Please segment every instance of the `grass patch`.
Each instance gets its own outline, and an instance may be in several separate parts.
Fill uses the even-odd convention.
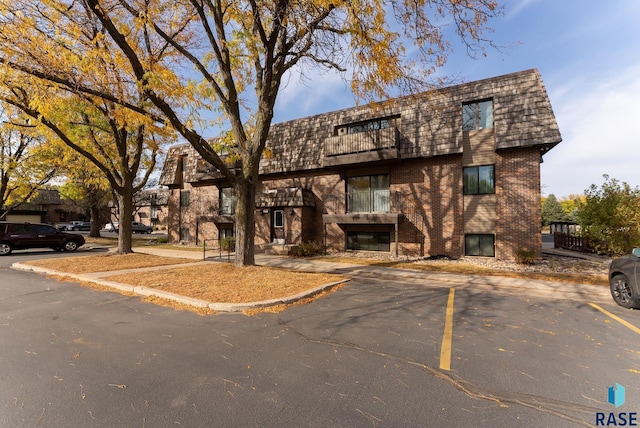
[[[574,273],[532,272],[523,272],[499,270],[468,264],[453,264],[433,265],[413,263],[395,263],[392,267],[407,269],[456,273],[472,275],[500,276],[505,277],[522,279],[539,280],[597,285],[608,285],[608,279],[606,275],[589,275]]]
[[[118,241],[118,238],[108,237],[95,237],[85,236],[85,240],[86,244],[96,245],[113,246],[117,245]]]
[[[341,281],[346,277],[330,274],[296,272],[276,268],[256,266],[238,267],[224,263],[211,262],[204,265],[171,268],[166,270],[130,273],[109,276],[104,279],[134,286],[144,286],[174,293],[179,295],[219,303],[243,303],[284,298],[307,291],[325,284]],[[128,254],[126,255],[97,255],[33,261],[28,264],[67,273],[80,274],[159,266],[174,265],[193,262],[193,260],[142,254]],[[193,307],[157,297],[146,297],[144,301],[180,310],[189,309],[202,315],[216,313],[212,310]],[[282,304],[271,307],[253,309],[244,313],[251,315],[263,312],[277,312],[293,305],[304,304],[331,292],[327,290],[312,297],[290,304]],[[131,294],[93,283],[83,282],[81,284],[98,290],[115,291],[125,295]],[[78,281],[64,276],[58,279],[69,281]],[[336,285],[331,291],[340,288]]]
[[[239,303],[245,303],[286,297],[300,293],[328,283],[340,281],[346,278],[339,275],[297,272],[274,268],[258,266],[238,267],[228,264],[211,262],[210,264],[177,268],[158,272],[154,271],[131,274],[109,276],[107,280],[133,285],[144,286],[212,302]]]
[[[81,274],[112,271],[130,269],[179,264],[190,263],[195,260],[188,259],[141,254],[112,255],[104,254],[103,255],[81,256],[65,258],[30,261],[27,264],[73,274]]]
[[[198,252],[203,253],[203,246],[195,246],[177,245],[165,243],[160,243],[158,244],[154,243],[150,243],[145,245],[153,246],[153,248],[164,249],[184,251]],[[209,248],[207,249],[210,251],[213,249]]]
[[[460,274],[473,275],[498,276],[521,279],[539,280],[608,286],[608,278],[606,274],[586,274],[574,272],[522,272],[518,271],[504,270],[457,261],[453,262],[449,262],[440,260],[433,263],[417,261],[416,262],[404,261],[385,261],[355,257],[321,257],[316,260],[344,263],[375,266],[388,267],[426,271],[456,273]],[[579,269],[581,261],[574,261],[575,267]]]
[[[118,237],[95,237],[85,236],[85,240],[86,244],[94,245],[107,246],[118,246]],[[158,239],[132,236],[132,245],[137,246],[153,245]],[[175,247],[178,248],[183,248],[181,247]]]

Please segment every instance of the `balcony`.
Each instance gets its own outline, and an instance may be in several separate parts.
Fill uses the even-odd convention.
[[[345,213],[323,214],[323,223],[354,224],[398,224],[402,214],[397,212],[391,212],[390,195],[389,189],[351,189],[347,197],[348,211]]]
[[[394,127],[386,128],[330,137],[325,140],[325,147],[324,165],[325,167],[374,162],[396,160],[400,159],[400,154],[398,148],[398,130]]]
[[[222,203],[214,204],[211,208],[210,220],[217,224],[229,224],[235,222],[235,201],[223,201]]]

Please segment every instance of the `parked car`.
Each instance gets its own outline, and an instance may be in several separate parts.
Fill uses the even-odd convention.
[[[54,225],[58,230],[69,231],[89,231],[91,227],[91,223],[83,221],[72,221],[68,223],[62,223]]]
[[[148,233],[148,234],[152,233],[153,229],[151,226],[148,226],[140,222],[132,222],[132,233]],[[105,231],[119,232],[119,222],[112,222],[105,225]]]
[[[614,260],[611,264],[609,269],[610,291],[615,302],[622,307],[640,309],[640,248],[634,248],[631,254],[623,256]]]
[[[80,231],[89,231],[91,228],[91,224],[90,222],[82,221],[71,221],[67,227],[66,231],[67,230]]]
[[[72,234],[61,231],[52,226],[46,224],[13,222],[0,222],[0,256],[9,255],[13,250],[17,250],[33,248],[50,248],[57,251],[74,251],[85,243],[84,236],[77,234]]]

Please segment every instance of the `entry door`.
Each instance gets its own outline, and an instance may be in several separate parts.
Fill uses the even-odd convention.
[[[283,244],[285,243],[285,235],[284,220],[285,218],[283,209],[273,209],[272,214],[272,235],[274,243]]]

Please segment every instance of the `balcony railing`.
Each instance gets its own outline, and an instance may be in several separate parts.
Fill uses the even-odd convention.
[[[352,189],[348,196],[348,212],[353,213],[380,212],[391,212],[390,201],[390,193],[389,189],[366,189],[360,190]]]
[[[325,140],[325,156],[331,156],[351,154],[395,148],[397,147],[398,133],[397,128],[393,127],[337,136],[330,137]]]
[[[235,215],[235,203],[233,204],[221,204],[220,209],[219,211],[220,215]]]

